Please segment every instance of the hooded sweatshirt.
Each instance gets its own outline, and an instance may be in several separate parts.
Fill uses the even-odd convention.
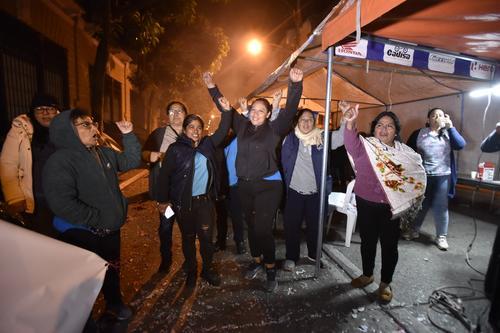
[[[58,149],[48,160],[43,172],[43,186],[46,198],[55,215],[76,226],[112,230],[118,230],[125,222],[127,211],[127,203],[119,188],[117,172],[126,171],[139,166],[140,162],[141,147],[134,133],[123,134],[123,140],[124,152],[119,152],[107,147],[96,147],[94,152],[84,146],[80,140],[70,118],[71,111],[69,110],[61,113],[53,119],[50,128],[50,139]]]

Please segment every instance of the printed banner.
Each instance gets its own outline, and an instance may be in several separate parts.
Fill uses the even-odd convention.
[[[381,61],[405,66],[470,77],[487,80],[492,80],[495,75],[495,65],[493,64],[480,61],[471,61],[445,54],[428,51],[414,49],[410,43],[408,46],[394,45],[390,43],[384,43],[365,39],[361,39],[359,43],[351,42],[335,47],[335,55],[340,56]]]

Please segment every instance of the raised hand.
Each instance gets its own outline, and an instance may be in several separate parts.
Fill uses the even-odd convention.
[[[248,110],[248,103],[246,98],[244,97],[240,97],[238,100],[240,107],[242,110],[242,112],[247,112]]]
[[[339,102],[338,106],[342,113],[343,114],[344,114],[351,108],[351,104],[347,102],[342,100],[342,101]]]
[[[213,88],[215,87],[215,83],[214,83],[212,74],[209,72],[204,72],[202,76],[204,82],[208,89],[209,88]]]
[[[343,117],[347,123],[352,123],[355,121],[359,114],[359,104],[357,104],[353,107],[350,107],[349,109],[345,111]]]
[[[448,114],[445,114],[444,117],[443,122],[446,129],[448,129],[452,127],[453,127],[453,123],[452,123],[451,119]]]
[[[290,71],[289,76],[291,81],[294,82],[298,82],[302,81],[303,77],[303,71],[297,68],[291,68]]]
[[[218,99],[218,100],[220,104],[225,111],[229,111],[231,110],[231,106],[228,100],[223,96]]]
[[[283,91],[281,90],[277,90],[273,95],[273,99],[272,104],[273,110],[275,110],[279,108],[279,104],[281,100],[283,93]]]
[[[133,130],[133,124],[130,122],[125,120],[121,120],[121,121],[115,123],[122,134],[126,134],[132,132]]]

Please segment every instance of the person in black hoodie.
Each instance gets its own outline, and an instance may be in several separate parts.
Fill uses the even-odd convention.
[[[283,194],[283,184],[278,166],[277,150],[283,139],[291,129],[301,96],[303,72],[299,69],[292,68],[289,75],[290,77],[285,108],[273,122],[268,122],[272,109],[271,105],[265,98],[258,98],[251,104],[248,119],[238,113],[233,118],[233,129],[237,136],[237,144],[236,171],[238,178],[239,193],[243,214],[248,225],[248,236],[251,253],[253,260],[249,266],[245,275],[249,279],[253,279],[262,269],[262,261],[265,265],[267,278],[265,288],[266,292],[274,292],[277,288],[275,260],[275,244],[272,231],[274,218]],[[204,77],[205,83],[217,107],[221,108],[218,98],[221,94],[215,85],[210,74],[206,73]]]
[[[47,161],[43,173],[43,187],[49,205],[55,215],[54,226],[60,233],[60,240],[94,252],[110,263],[102,287],[106,304],[106,312],[114,316],[119,320],[125,320],[131,317],[132,311],[122,302],[119,276],[120,254],[120,229],[125,222],[127,215],[127,202],[120,190],[117,172],[126,171],[139,166],[141,158],[141,146],[133,132],[133,125],[126,120],[115,123],[123,135],[124,152],[118,152],[110,148],[97,146],[98,130],[90,115],[86,111],[79,109],[65,111],[56,116],[50,125],[50,139],[58,150]]]
[[[40,92],[33,97],[29,113],[20,115],[13,120],[11,128],[4,143],[0,159],[0,178],[7,205],[7,209],[11,216],[16,217],[26,223],[29,228],[35,231],[54,238],[56,233],[52,226],[53,215],[47,204],[43,193],[42,180],[42,173],[45,163],[55,150],[55,146],[49,141],[49,126],[52,120],[60,111],[57,101],[54,97]]]
[[[217,198],[219,181],[219,171],[216,166],[215,153],[216,147],[222,143],[228,132],[231,125],[233,111],[226,99],[221,98],[222,112],[221,121],[218,128],[213,135],[202,137],[204,124],[200,116],[192,114],[185,117],[183,124],[183,131],[178,140],[169,146],[163,163],[160,169],[159,181],[156,190],[158,194],[158,206],[160,213],[164,214],[168,208],[173,209],[182,235],[182,248],[185,259],[184,268],[186,275],[186,287],[191,288],[196,287],[197,273],[196,250],[196,236],[200,243],[200,252],[203,262],[201,277],[206,280],[209,284],[217,286],[221,283],[220,278],[212,266],[212,261],[214,249],[212,242],[212,230],[215,218],[215,209],[214,202]]]

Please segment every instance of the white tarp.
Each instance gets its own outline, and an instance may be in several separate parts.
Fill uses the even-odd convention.
[[[94,253],[16,226],[0,219],[0,332],[81,332],[90,313],[96,298],[101,288],[106,270],[106,262]]]

